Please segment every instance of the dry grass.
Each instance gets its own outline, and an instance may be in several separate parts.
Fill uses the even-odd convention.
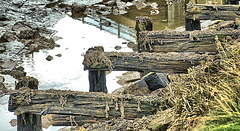
[[[220,43],[216,36],[216,42],[218,49],[218,57],[214,59],[209,59],[201,64],[201,66],[190,68],[187,75],[174,79],[172,84],[168,86],[169,93],[167,95],[168,100],[174,109],[175,119],[171,124],[170,129],[187,130],[205,130],[198,128],[206,122],[210,120],[215,120],[222,117],[227,118],[240,118],[240,104],[239,106],[240,98],[240,43],[236,42],[228,42]],[[223,48],[222,44],[225,44],[225,48]]]

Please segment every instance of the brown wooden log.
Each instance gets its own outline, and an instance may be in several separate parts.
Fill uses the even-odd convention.
[[[240,6],[238,5],[218,5],[210,4],[212,5],[202,4],[197,4],[189,3],[188,5],[187,3],[187,8],[185,17],[186,19],[199,20],[234,20],[235,18],[239,18],[240,8]]]
[[[128,71],[141,71],[139,72],[147,71],[163,73],[186,73],[188,68],[192,66],[194,66],[200,64],[200,61],[204,60],[208,57],[207,56],[206,54],[197,54],[193,52],[186,52],[178,53],[174,52],[168,53],[141,53],[127,52],[123,53],[119,52],[103,52],[99,53],[98,51],[87,51],[87,52],[84,57],[84,61],[83,62],[85,71],[86,70],[101,70]]]
[[[42,124],[41,115],[37,114],[33,114],[30,112],[23,112],[25,113],[17,114],[17,131],[42,131]],[[16,89],[18,90],[19,89],[21,90],[23,88],[38,89],[38,80],[32,77],[29,77],[28,76],[20,78],[15,88]],[[10,98],[14,96],[11,93]]]
[[[116,117],[120,117],[130,119],[138,118],[143,116],[155,114],[161,103],[161,98],[156,98],[149,96],[143,96],[145,97],[128,95],[121,96],[102,93],[90,92],[65,91],[59,90],[41,90],[25,89],[21,90],[16,90],[11,96],[9,102],[9,111],[13,112],[17,115],[28,113],[35,114],[43,115],[47,114],[70,115],[81,117],[84,121],[103,120],[110,119]]]
[[[165,31],[147,31],[141,32],[140,31],[138,40],[139,52],[213,52],[217,53],[217,49],[215,40],[216,38],[221,41],[227,40],[226,39],[226,37],[230,37],[233,39],[237,39],[240,34],[240,30],[228,29],[224,29],[219,31],[214,30],[196,31],[182,31],[184,32],[169,31],[163,30]]]

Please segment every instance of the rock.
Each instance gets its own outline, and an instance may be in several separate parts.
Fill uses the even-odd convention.
[[[135,82],[130,84],[130,85],[120,88],[112,92],[112,94],[116,94],[117,95],[122,94],[120,95],[127,94],[132,94],[138,96],[142,96],[150,94],[150,91],[147,84],[144,80],[139,80]]]
[[[25,76],[27,77],[23,77],[19,78],[19,80],[16,86],[16,89],[19,89],[23,87],[27,87],[31,89],[38,89],[38,83],[39,83],[37,79],[33,77]]]
[[[0,15],[0,21],[8,21],[9,19],[5,16],[7,15]]]
[[[60,54],[58,54],[54,56],[60,57],[63,55]]]
[[[10,42],[16,40],[16,33],[12,32],[5,32],[0,38],[0,43],[6,42]]]
[[[39,44],[30,44],[29,47],[30,52],[33,52],[39,50],[38,45]]]
[[[161,73],[157,73],[151,72],[149,73],[142,78],[147,83],[148,87],[150,90],[151,91],[157,90],[157,89],[161,88],[165,88],[169,82],[167,76]]]
[[[118,76],[116,77],[120,80],[117,81],[118,84],[123,85],[130,84],[128,83],[133,82],[141,79],[140,73],[138,72],[126,72],[121,75],[123,76]]]
[[[117,50],[120,50],[121,48],[121,46],[115,46],[116,51]]]
[[[77,13],[83,13],[87,8],[87,6],[85,5],[80,5],[76,3],[73,3],[71,7],[72,11],[72,14]]]
[[[32,30],[32,27],[30,25],[26,24],[23,22],[19,22],[21,21],[17,22],[12,26],[12,30],[15,31],[20,31],[18,32],[25,30]]]
[[[0,76],[0,83],[3,83],[5,80],[6,79],[2,76]]]
[[[50,61],[54,59],[53,58],[51,55],[48,55],[46,59],[46,60]]]
[[[41,37],[38,31],[34,30],[24,30],[20,31],[20,34],[18,35],[19,39],[33,39]]]
[[[17,65],[13,62],[9,61],[8,62],[4,62],[1,66],[2,69],[12,69]]]
[[[17,119],[13,119],[9,122],[12,127],[15,127],[17,124]]]
[[[126,45],[128,46],[126,47],[133,48],[135,44],[133,43],[135,42],[130,42]]]
[[[4,45],[0,45],[0,54],[6,51],[6,46]]]
[[[106,20],[103,20],[99,23],[104,26],[109,27],[111,26],[111,22],[110,22]]]
[[[17,67],[19,68],[15,68],[9,72],[9,76],[10,75],[16,79],[18,79],[22,77],[25,77],[26,76],[26,72],[25,72],[23,67]]]
[[[7,88],[5,87],[3,83],[0,83],[0,97],[4,96],[7,92]]]

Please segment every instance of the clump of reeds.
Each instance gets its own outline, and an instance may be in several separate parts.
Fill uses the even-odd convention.
[[[218,50],[217,58],[210,58],[197,67],[193,67],[188,70],[188,74],[174,79],[171,85],[167,87],[168,91],[167,98],[171,106],[173,107],[175,116],[175,121],[172,122],[170,128],[177,130],[191,130],[196,129],[207,130],[207,128],[202,128],[204,124],[209,121],[213,122],[222,118],[226,120],[225,122],[234,121],[235,118],[240,118],[240,43],[236,42],[231,42],[226,41],[221,43],[216,36],[216,42]]]

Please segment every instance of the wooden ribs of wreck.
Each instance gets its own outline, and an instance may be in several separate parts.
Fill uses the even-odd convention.
[[[197,30],[201,30],[200,24],[200,20],[234,20],[237,18],[239,18],[240,10],[240,5],[224,5],[206,4],[195,4],[191,2],[187,4],[187,6],[185,16],[185,27],[187,31]]]
[[[81,125],[86,122],[91,122],[104,121],[113,118],[119,117],[129,119],[141,118],[143,116],[151,115],[155,113],[163,101],[159,98],[155,98],[150,96],[144,96],[144,97],[128,95],[120,96],[102,93],[90,92],[65,91],[59,90],[45,90],[23,89],[19,89],[12,93],[9,102],[9,111],[15,112],[15,115],[19,115],[28,113],[36,115],[56,114],[61,116],[54,116],[52,121],[53,125],[68,125],[72,123],[74,125],[76,124]],[[67,117],[68,119],[71,115],[74,120],[70,119],[66,120]]]
[[[139,33],[138,40],[138,51],[141,52],[210,52],[215,53],[217,52],[216,39],[220,41],[223,41],[228,39],[229,38],[233,39],[237,39],[240,34],[240,30],[228,29],[224,29],[219,31],[214,30],[194,31],[185,31],[181,32],[173,31],[165,31],[167,30],[159,31],[143,31]]]

